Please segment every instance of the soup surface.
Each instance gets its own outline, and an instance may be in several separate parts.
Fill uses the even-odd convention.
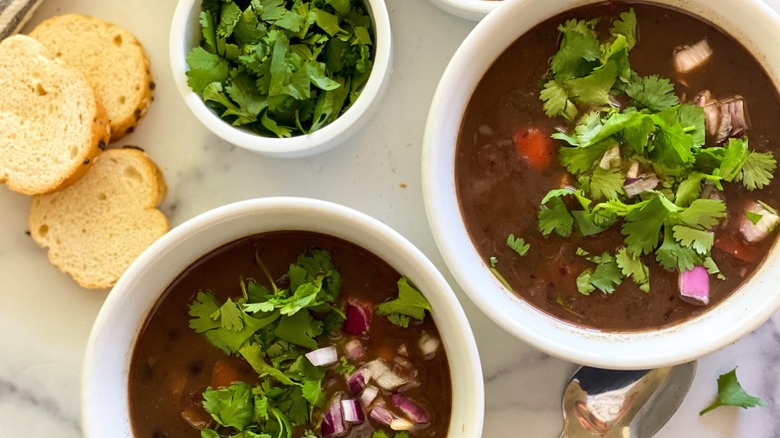
[[[627,246],[627,217],[611,218],[615,225],[590,235],[576,224],[568,237],[540,228],[540,211],[551,211],[552,202],[542,206],[543,198],[553,189],[569,190],[562,204],[571,212],[582,208],[572,194],[579,189],[593,199],[591,206],[614,198],[606,194],[595,197],[587,179],[597,172],[613,172],[618,181],[616,201],[629,203],[628,183],[657,177],[663,181],[632,197],[636,201],[661,198],[685,206],[676,198],[682,177],[663,176],[664,167],[635,156],[626,130],[607,138],[619,146],[615,165],[601,152],[590,160],[581,180],[562,166],[561,148],[570,144],[549,138],[555,132],[578,138],[575,124],[583,125],[582,118],[589,110],[578,104],[578,114],[547,116],[539,92],[551,76],[551,63],[563,41],[559,27],[569,20],[599,19],[594,28],[604,43],[618,14],[634,9],[637,22],[636,43],[629,51],[630,67],[641,78],[651,74],[670,79],[679,103],[692,105],[705,89],[725,102],[739,101],[749,108],[749,127],[741,138],[754,152],[776,150],[780,134],[778,93],[766,73],[744,47],[715,27],[680,11],[639,3],[608,2],[575,9],[541,23],[517,40],[497,59],[475,89],[467,107],[458,140],[455,175],[462,212],[473,243],[483,257],[519,296],[539,309],[575,324],[615,331],[650,329],[674,324],[703,313],[730,295],[756,268],[775,240],[773,233],[758,239],[745,234],[745,215],[755,221],[774,215],[769,209],[757,217],[748,213],[758,200],[775,207],[780,206],[778,187],[775,179],[754,192],[736,181],[699,179],[696,183],[696,197],[722,200],[727,208],[715,225],[697,227],[710,242],[702,249],[685,240],[671,242],[678,247],[665,255],[678,258],[696,249],[694,266],[714,262],[720,270],[720,279],[711,271],[707,306],[681,299],[678,287],[682,270],[661,267],[657,248],[666,238],[664,231],[650,230],[653,248],[636,254],[636,261],[645,266],[648,282],[643,286],[623,273],[620,285],[609,284],[606,292],[593,287],[593,270],[604,260],[592,258],[606,253],[613,258]],[[603,124],[610,113],[653,112],[625,97],[618,79],[604,108],[597,109]],[[712,52],[701,65],[683,73],[675,65],[676,53],[703,40]],[[713,153],[731,146],[731,140],[719,138],[707,122],[706,140],[693,153],[708,149]],[[660,149],[661,127],[645,137],[646,147]],[[547,150],[528,153],[522,149],[529,139],[548,146]],[[698,154],[694,165],[690,160],[686,172],[704,165]],[[508,235],[525,239],[518,245],[508,245]],[[724,165],[702,173],[725,175]],[[694,127],[682,126],[682,135],[695,131]],[[774,173],[774,158],[767,170]]]
[[[129,377],[129,400],[135,436],[149,438],[174,437],[201,437],[201,429],[212,429],[216,433],[202,436],[233,436],[238,433],[234,427],[220,427],[204,408],[204,391],[235,388],[236,382],[246,382],[256,393],[261,383],[271,421],[267,432],[276,437],[279,431],[273,416],[280,411],[293,425],[281,431],[281,436],[400,437],[446,437],[451,411],[451,384],[447,358],[432,318],[427,313],[422,320],[408,317],[408,328],[390,322],[391,317],[382,314],[380,305],[397,298],[405,280],[385,262],[355,245],[332,237],[306,232],[280,232],[251,236],[226,245],[201,258],[180,275],[167,289],[151,314],[135,346]],[[311,396],[307,388],[310,371],[303,372],[303,389],[280,385],[275,378],[260,375],[244,358],[246,342],[239,354],[228,355],[190,327],[197,312],[193,302],[206,302],[203,293],[212,293],[219,305],[229,298],[235,303],[242,303],[242,283],[247,286],[250,302],[259,289],[251,285],[254,280],[271,290],[265,268],[277,287],[293,289],[290,266],[300,264],[299,256],[318,256],[328,253],[337,273],[321,281],[324,289],[340,282],[334,304],[339,310],[327,314],[328,305],[311,307],[306,315],[312,315],[314,328],[323,321],[323,334],[315,337],[319,353],[335,347],[339,361],[319,366],[323,397],[319,403],[305,403]],[[254,333],[248,341],[261,347],[261,360],[278,368],[298,382],[298,374],[292,368],[309,369],[323,357],[300,355],[311,350],[283,340],[308,335],[297,331],[282,335],[283,316],[270,325]],[[363,418],[349,420],[343,410],[334,411],[345,418],[328,418],[341,399],[355,403]],[[334,422],[347,424],[345,431],[327,431],[322,422]],[[352,312],[357,309],[367,311],[355,320]],[[303,424],[296,424],[296,417],[311,417]],[[248,426],[245,430],[260,433],[259,426]],[[273,313],[255,314],[257,320]],[[255,397],[255,414],[261,404]],[[332,319],[340,311],[345,317]]]

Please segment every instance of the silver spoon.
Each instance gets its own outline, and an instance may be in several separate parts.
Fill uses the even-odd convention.
[[[650,438],[664,425],[678,408],[689,389],[696,370],[696,361],[680,365],[649,370],[629,371],[608,370],[588,367],[582,367],[576,371],[565,388],[563,395],[563,407],[564,429],[560,438],[590,438],[595,437]]]

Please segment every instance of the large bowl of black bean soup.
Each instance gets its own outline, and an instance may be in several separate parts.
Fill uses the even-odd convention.
[[[446,281],[427,258],[402,236],[376,220],[348,208],[322,201],[298,198],[267,198],[234,203],[205,213],[175,228],[137,259],[114,288],[97,318],[87,349],[82,392],[83,429],[87,437],[224,437],[228,436],[413,438],[418,437],[480,437],[483,423],[483,382],[476,344],[464,312]]]
[[[748,0],[568,1],[518,1],[506,5],[480,23],[455,54],[437,89],[429,115],[423,151],[423,174],[426,209],[438,246],[457,281],[483,311],[505,329],[545,352],[579,363],[611,368],[643,368],[685,362],[726,346],[767,320],[780,306],[780,251],[776,248],[780,186],[775,177],[780,145],[780,94],[780,19],[764,2]]]

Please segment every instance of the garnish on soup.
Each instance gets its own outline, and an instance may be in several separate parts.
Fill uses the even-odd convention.
[[[586,325],[643,328],[669,323],[700,312],[691,305],[706,306],[719,301],[753,270],[773,239],[768,239],[780,219],[772,205],[779,203],[772,184],[776,163],[769,134],[778,135],[768,118],[778,106],[776,90],[753,58],[739,45],[709,25],[675,10],[639,4],[629,8],[623,3],[608,3],[576,9],[547,21],[523,36],[498,59],[475,92],[461,130],[460,154],[472,161],[456,170],[465,218],[478,224],[471,236],[483,253],[490,247],[491,267],[501,280],[542,309]],[[476,113],[498,98],[503,101],[492,120]],[[484,239],[504,239],[514,255],[497,245],[488,245]],[[736,62],[741,71],[733,77],[713,77],[731,74]],[[513,235],[519,231],[525,236],[519,245]],[[484,207],[500,198],[504,205]],[[547,260],[529,265],[528,258]],[[642,302],[658,303],[643,310]],[[508,59],[521,55],[523,64]],[[667,293],[673,283],[676,295]],[[519,267],[517,254],[525,257]]]
[[[130,390],[137,418],[152,418],[152,427],[136,422],[136,428],[157,427],[175,437],[183,433],[204,438],[241,436],[264,437],[356,437],[360,436],[423,437],[446,434],[450,402],[431,399],[433,393],[449,394],[450,389],[437,386],[444,381],[449,385],[446,357],[431,319],[425,316],[431,305],[404,276],[392,283],[391,276],[399,276],[376,258],[346,244],[309,233],[276,233],[238,241],[195,265],[187,274],[203,272],[200,281],[222,270],[260,276],[241,280],[231,291],[200,289],[187,305],[188,325],[196,339],[187,341],[186,348],[205,347],[208,358],[192,360],[188,366],[166,364],[148,336],[141,343],[134,361],[145,360],[145,371],[177,375],[143,385],[162,387],[161,399],[179,409],[181,414],[169,419],[139,404],[139,387]],[[281,257],[291,251],[284,244],[299,248],[309,243],[285,268]],[[256,265],[248,270],[244,265],[249,251],[254,248]],[[176,281],[171,292],[190,295]],[[153,423],[165,420],[176,424],[170,429]],[[340,261],[338,270],[331,254],[335,251]],[[374,313],[388,316],[375,319]]]

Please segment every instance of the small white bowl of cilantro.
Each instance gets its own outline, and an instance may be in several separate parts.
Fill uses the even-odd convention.
[[[432,0],[434,4],[455,15],[470,20],[479,21],[489,13],[506,2],[502,0]]]
[[[213,209],[179,225],[148,248],[128,269],[111,292],[95,322],[85,354],[82,388],[82,429],[87,438],[153,436],[142,431],[164,430],[172,436],[292,436],[308,428],[307,437],[363,436],[366,430],[379,430],[374,436],[400,436],[419,431],[448,430],[435,435],[463,438],[481,438],[484,412],[484,386],[478,350],[466,315],[444,277],[419,249],[384,223],[346,207],[320,200],[276,197],[242,201]],[[140,352],[147,339],[163,342],[150,353]],[[207,308],[219,292],[222,312]],[[151,329],[156,320],[172,326],[157,332]],[[160,390],[149,401],[138,398]],[[431,397],[419,392],[429,384]],[[380,299],[384,292],[398,299]],[[263,310],[253,300],[261,296]]]
[[[237,3],[206,0],[180,0],[175,11],[170,34],[170,61],[177,87],[195,117],[217,136],[230,143],[269,156],[291,158],[306,156],[325,151],[341,143],[360,129],[378,106],[387,86],[392,57],[390,22],[384,0],[345,0],[326,2],[310,0],[299,2],[281,0]]]

